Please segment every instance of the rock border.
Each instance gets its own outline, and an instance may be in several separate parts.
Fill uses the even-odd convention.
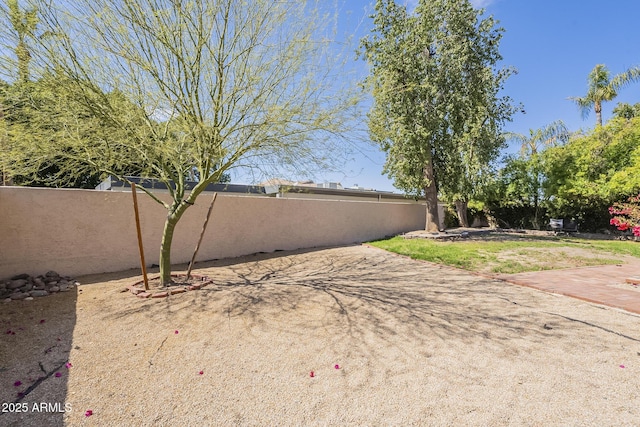
[[[42,275],[35,277],[25,273],[16,275],[5,281],[0,281],[0,298],[5,302],[10,302],[14,300],[32,300],[36,297],[42,297],[61,292],[69,291],[80,284],[75,279],[69,276],[60,276],[56,271],[49,271]]]

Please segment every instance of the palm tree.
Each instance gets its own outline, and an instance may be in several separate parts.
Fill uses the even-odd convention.
[[[532,186],[532,198],[530,201],[534,213],[533,224],[535,228],[540,228],[539,219],[542,213],[540,201],[544,196],[542,181],[543,177],[541,169],[540,158],[536,155],[541,147],[546,146],[556,146],[564,143],[569,140],[570,134],[565,125],[561,120],[553,122],[542,128],[529,130],[529,135],[519,134],[510,132],[503,134],[506,141],[514,141],[519,143],[521,147],[521,154],[528,179]]]
[[[570,134],[565,125],[561,120],[553,122],[542,128],[529,130],[529,135],[520,134],[508,132],[503,135],[507,141],[517,141],[521,146],[521,155],[524,157],[535,155],[541,146],[555,146],[566,142],[569,138]]]
[[[8,16],[14,31],[17,36],[17,44],[15,48],[15,53],[18,60],[18,80],[23,83],[29,81],[29,64],[31,57],[26,41],[28,37],[32,37],[36,29],[38,23],[37,8],[25,9],[21,9],[18,4],[18,0],[7,0],[6,2],[8,9]]]
[[[619,89],[630,83],[640,79],[640,67],[633,67],[622,73],[617,75],[610,79],[610,73],[604,64],[597,64],[588,76],[588,93],[583,97],[574,97],[568,98],[575,102],[581,110],[584,119],[588,116],[593,107],[596,114],[597,126],[602,126],[602,102],[606,101],[610,101],[616,97]]]

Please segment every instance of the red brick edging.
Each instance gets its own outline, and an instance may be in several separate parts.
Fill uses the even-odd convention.
[[[202,282],[182,286],[178,285],[170,289],[153,291],[144,289],[144,280],[142,280],[126,287],[122,292],[130,291],[131,293],[139,298],[165,298],[169,296],[189,291],[198,290],[213,282],[213,280],[206,276],[191,275],[191,278],[200,280]],[[185,275],[170,275],[173,277],[185,277]],[[150,280],[156,280],[160,277],[158,276],[147,279]]]

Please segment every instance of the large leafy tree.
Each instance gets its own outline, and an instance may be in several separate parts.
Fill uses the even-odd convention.
[[[16,0],[7,0],[0,5],[0,26],[3,26],[5,30],[0,38],[0,49],[7,50],[13,50],[15,54],[15,59],[9,67],[13,71],[17,71],[17,82],[20,84],[27,84],[30,78],[29,69],[29,65],[31,57],[27,41],[34,36],[38,21],[36,8],[22,9]],[[8,137],[4,120],[6,112],[9,108],[3,102],[4,95],[0,100],[0,151],[6,156]],[[4,167],[0,171],[2,186],[12,182]],[[10,86],[0,80],[0,95],[4,94]],[[6,62],[8,58],[2,58]]]
[[[373,91],[374,103],[369,115],[370,136],[388,153],[384,170],[395,182],[396,186],[414,195],[425,194],[427,214],[426,230],[438,231],[437,201],[439,189],[459,198],[468,195],[483,164],[496,155],[503,142],[499,131],[502,124],[513,112],[509,98],[499,98],[498,93],[505,79],[512,73],[512,69],[498,69],[497,64],[501,58],[498,47],[502,32],[492,17],[481,18],[482,12],[474,9],[468,0],[442,0],[420,1],[413,14],[393,0],[378,0],[375,5],[374,28],[371,35],[361,40],[361,54],[372,67],[368,81]]]
[[[602,126],[602,103],[615,99],[620,89],[629,83],[637,81],[640,77],[640,67],[633,67],[611,78],[609,70],[604,64],[597,64],[590,73],[588,77],[588,90],[586,95],[582,97],[573,97],[569,99],[574,101],[580,109],[584,118],[588,117],[589,114],[592,109],[596,112],[596,122],[597,126]]]
[[[0,102],[4,107],[5,112],[2,122],[4,155],[0,162],[3,166],[3,170],[10,170],[13,184],[36,186],[86,188],[93,189],[101,181],[101,172],[83,160],[84,154],[78,141],[88,144],[109,138],[126,140],[127,135],[124,130],[110,123],[98,120],[92,115],[92,111],[73,97],[69,87],[72,83],[58,75],[47,73],[35,81],[17,82],[0,88]],[[139,126],[146,126],[137,107],[125,99],[121,93],[114,92],[106,95],[110,102],[118,106],[116,113],[131,120],[137,116]],[[134,159],[112,158],[109,168],[123,175],[137,175],[142,171],[141,164]]]
[[[528,135],[509,132],[504,134],[507,141],[515,142],[520,145],[520,159],[511,158],[507,160],[503,175],[507,177],[513,177],[512,183],[506,186],[513,194],[518,194],[517,198],[522,206],[529,206],[532,213],[530,223],[535,228],[542,228],[542,208],[541,204],[545,198],[545,194],[543,190],[543,182],[545,177],[543,169],[544,165],[540,153],[540,149],[559,146],[568,142],[570,134],[565,125],[562,121],[556,121],[538,129],[530,129]],[[514,189],[513,184],[521,188]]]
[[[636,103],[632,105],[627,103],[618,103],[616,107],[613,110],[614,118],[623,118],[629,120],[635,117],[640,117],[640,103]]]
[[[148,192],[151,197],[167,209],[160,253],[160,274],[163,285],[171,281],[171,245],[176,225],[208,184],[219,180],[234,167],[269,167],[275,164],[286,170],[313,170],[343,159],[348,146],[341,137],[350,126],[357,100],[346,79],[336,79],[336,57],[330,49],[331,36],[323,25],[330,22],[313,2],[283,2],[267,0],[176,1],[166,0],[93,0],[53,3],[44,0],[38,3],[40,25],[51,37],[39,38],[32,60],[42,68],[52,70],[65,80],[65,94],[83,107],[86,118],[67,112],[59,114],[66,128],[65,150],[53,140],[39,149],[42,156],[61,156],[61,167],[68,171],[80,164],[126,179],[121,172],[133,163],[141,165],[144,175],[163,181],[169,189],[170,201]],[[87,119],[121,130],[91,139],[85,138],[77,124]],[[185,187],[186,177],[196,172],[200,180],[190,192]],[[122,114],[123,103],[135,106],[130,114]]]
[[[607,209],[613,202],[626,200],[627,196],[636,195],[640,189],[640,117],[626,118],[621,117],[612,119],[603,126],[595,129],[588,134],[573,139],[566,145],[546,150],[544,154],[545,176],[544,188],[546,193],[553,196],[548,205],[553,214],[568,217],[575,217],[589,228],[593,229],[606,228],[609,220]]]
[[[504,159],[502,166],[493,178],[481,198],[487,213],[492,216],[499,226],[540,229],[543,225],[543,219],[545,215],[545,204],[546,200],[541,181],[543,166],[540,155],[537,154],[526,158],[521,156],[509,156]]]

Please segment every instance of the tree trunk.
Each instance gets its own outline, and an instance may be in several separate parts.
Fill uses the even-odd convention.
[[[439,228],[438,202],[437,193],[437,189],[435,179],[432,159],[429,159],[423,170],[425,180],[428,184],[425,186],[426,208],[426,221],[425,230],[429,232],[436,232],[440,231]]]
[[[184,204],[181,204],[176,207],[173,205],[166,219],[163,232],[159,259],[160,275],[161,285],[165,286],[171,283],[171,248],[174,231],[179,220],[185,212],[188,205]]]
[[[596,102],[595,104],[595,108],[596,116],[597,126],[602,126],[602,106],[600,102]]]
[[[456,210],[459,221],[459,226],[468,228],[470,226],[469,224],[467,212],[467,201],[461,200],[456,200],[455,203]]]
[[[162,238],[159,261],[161,286],[167,286],[171,281],[171,248],[172,240],[177,220],[173,215],[168,215],[165,223]]]

